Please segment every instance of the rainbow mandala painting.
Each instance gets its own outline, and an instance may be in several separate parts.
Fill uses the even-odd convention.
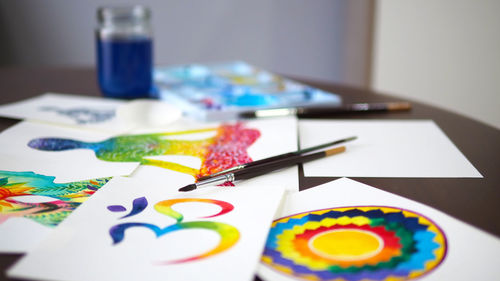
[[[282,274],[305,280],[367,281],[372,280],[406,280],[421,276],[435,269],[445,259],[447,248],[446,237],[442,230],[428,218],[414,212],[393,207],[371,206],[326,209],[297,214],[279,219],[273,222],[262,258],[262,262]]]

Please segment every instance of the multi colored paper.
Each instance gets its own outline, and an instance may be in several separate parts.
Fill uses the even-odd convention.
[[[55,226],[63,220],[70,213],[109,180],[111,178],[106,178],[66,183],[54,183],[54,177],[36,174],[32,172],[20,172],[0,171],[0,224],[10,217],[24,217],[35,221],[43,225],[50,226]],[[22,201],[27,198],[30,201]],[[37,203],[37,199],[43,201]]]
[[[393,280],[494,280],[500,273],[496,263],[500,256],[500,239],[494,237],[422,204],[343,178],[302,192],[289,195],[271,228],[259,268],[259,276],[265,281],[307,280],[365,281],[380,280],[388,281]]]
[[[0,206],[4,211],[0,217],[4,222],[0,227],[0,233],[5,238],[0,245],[0,250],[11,252],[24,252],[35,246],[50,230],[49,225],[56,225],[89,195],[102,185],[103,181],[94,179],[129,174],[144,184],[177,182],[177,185],[162,185],[163,189],[173,191],[192,182],[198,177],[219,171],[233,166],[279,153],[296,150],[296,119],[290,119],[252,122],[236,122],[224,124],[210,124],[183,130],[172,127],[170,131],[113,136],[104,134],[28,122],[23,122],[0,134],[0,147],[8,147],[0,157],[0,170],[17,171],[31,171],[19,174],[25,177],[20,182],[26,183],[25,178],[29,175],[36,179],[36,185],[32,186],[24,184],[17,185],[10,182],[2,187],[2,200]],[[288,169],[237,184],[243,187],[265,185],[288,188],[296,191],[298,187],[296,166]],[[14,201],[13,197],[26,199],[28,194],[33,199],[35,194],[42,202],[32,201],[30,204]],[[19,219],[6,221],[7,217],[16,217]],[[176,227],[189,225],[182,222]],[[156,229],[158,235],[165,233]],[[135,169],[139,164],[141,169]]]
[[[42,151],[31,148],[28,144],[34,139],[47,136],[55,138],[71,138],[87,142],[98,142],[113,137],[113,134],[87,130],[23,121],[11,127],[0,133],[0,161],[0,170],[15,171],[31,171],[38,174],[53,176],[55,177],[54,182],[59,183],[72,182],[91,179],[109,177],[120,175],[125,176],[129,175],[136,169],[139,164],[138,162],[113,162],[103,161],[98,159],[88,151],[81,149],[77,149],[66,151]]]
[[[127,124],[121,122],[117,119],[116,112],[119,107],[126,102],[114,99],[106,99],[99,97],[82,96],[51,93],[47,93],[42,95],[10,104],[0,105],[0,116],[14,118],[34,120],[86,129],[105,131],[123,132],[128,129]]]
[[[430,271],[440,264],[445,257],[446,249],[446,239],[444,234],[433,222],[421,215],[405,210],[397,208],[380,206],[359,206],[353,207],[334,208],[303,213],[286,217],[278,220],[273,223],[262,259],[263,263],[283,273],[301,278],[305,278],[314,276],[322,280],[375,280],[404,279],[418,277]]]
[[[34,138],[26,144],[31,148],[43,151],[62,151],[80,149],[85,149],[93,151],[97,159],[110,162],[137,162],[143,165],[150,165],[172,170],[198,177],[214,173],[234,166],[252,161],[246,150],[251,145],[260,137],[259,129],[249,128],[243,123],[239,122],[234,124],[223,124],[216,127],[194,130],[151,134],[123,135],[111,138],[98,142],[87,142],[79,140],[64,138]],[[163,155],[182,155],[200,158],[202,164],[200,169],[194,169],[177,163],[150,159],[146,157]],[[176,139],[176,137],[186,135],[193,135],[207,132],[213,132],[213,137],[191,140]]]
[[[23,252],[32,247],[41,240],[53,229],[100,188],[108,182],[110,178],[105,178],[63,183],[54,183],[55,177],[28,172],[6,171],[0,171],[0,237],[0,252]]]
[[[28,122],[18,124],[0,134],[0,147],[10,147],[0,151],[17,159],[26,159],[23,167],[16,167],[42,174],[56,175],[56,182],[72,181],[120,175],[131,175],[139,165],[158,168],[154,173],[144,177],[154,181],[156,177],[161,177],[171,171],[188,175],[191,183],[197,178],[241,164],[278,154],[297,150],[296,120],[291,118],[273,120],[260,120],[245,122],[237,122],[206,124],[195,124],[190,127],[186,125],[182,131],[174,126],[166,130],[144,133],[132,133],[118,136]],[[297,176],[292,179],[295,184],[290,185],[292,189],[297,187]],[[5,170],[15,170],[5,163]]]
[[[95,194],[71,216],[59,225],[47,239],[42,242],[38,248],[30,252],[9,271],[8,275],[26,278],[41,278],[55,280],[199,280],[201,275],[206,280],[253,280],[256,267],[259,261],[272,218],[281,201],[283,189],[270,186],[220,187],[216,190],[199,190],[188,193],[168,192],[164,185],[180,186],[175,177],[168,183],[147,184],[134,178],[114,178],[105,186]]]

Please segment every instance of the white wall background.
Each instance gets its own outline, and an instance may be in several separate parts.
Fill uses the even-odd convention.
[[[500,128],[500,18],[500,1],[490,0],[469,1],[465,0],[380,0],[376,2],[360,0],[272,0],[239,1],[235,0],[148,0],[140,2],[153,9],[153,23],[155,31],[155,64],[174,64],[194,62],[210,62],[240,59],[281,74],[367,87],[439,106],[474,118]],[[0,65],[54,65],[93,66],[95,57],[94,42],[95,14],[98,6],[113,4],[134,3],[129,0],[99,0],[78,1],[56,0],[0,0]],[[371,29],[373,3],[376,3],[373,50]]]
[[[370,34],[372,4],[367,1],[317,0],[313,1],[293,0],[256,0],[248,1],[226,0],[193,0],[189,1],[175,0],[146,0],[139,3],[149,6],[153,12],[153,24],[155,32],[155,64],[174,64],[194,62],[208,62],[232,60],[244,60],[252,64],[283,74],[363,86],[368,86]],[[135,3],[130,1],[116,1],[16,0],[0,0],[0,64],[37,65],[94,65],[94,31],[96,23],[96,10],[98,6],[110,4]]]
[[[375,16],[375,35],[371,86],[375,89],[432,104],[466,115],[500,129],[500,1],[477,0],[473,1],[461,0],[424,0],[418,1],[382,0],[377,2]]]

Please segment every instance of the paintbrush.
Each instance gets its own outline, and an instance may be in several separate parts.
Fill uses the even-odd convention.
[[[201,186],[221,184],[227,182],[232,182],[251,178],[266,174],[276,170],[302,163],[303,163],[322,158],[340,153],[345,151],[345,146],[341,146],[339,147],[333,148],[309,154],[293,155],[289,157],[275,161],[253,166],[243,168],[235,171],[220,175],[192,184],[186,185],[178,190],[184,192],[194,190]]]
[[[335,116],[340,114],[361,113],[384,112],[406,111],[411,109],[411,104],[408,102],[384,102],[382,103],[356,103],[333,107],[323,106],[311,107],[313,106],[305,107],[277,108],[254,110],[256,111],[239,112],[239,118],[254,118],[271,117],[294,116],[303,118]]]
[[[247,163],[231,167],[222,171],[217,172],[207,176],[200,177],[196,180],[203,181],[214,177],[223,174],[235,171],[243,168],[260,165],[266,163],[268,163],[283,159],[286,159],[292,156],[300,155],[331,146],[335,145],[354,140],[358,137],[355,136],[337,140],[315,146],[303,149],[298,150],[294,152],[291,152],[278,155]]]

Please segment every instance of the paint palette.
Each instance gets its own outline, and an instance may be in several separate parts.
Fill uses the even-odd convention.
[[[186,114],[202,120],[222,120],[235,118],[239,112],[265,108],[272,108],[302,106],[325,105],[335,106],[340,104],[341,100],[339,96],[285,78],[242,62],[231,62],[211,65],[204,65],[196,64],[156,68],[154,72],[156,86],[159,90],[161,99],[175,104],[184,110]]]

